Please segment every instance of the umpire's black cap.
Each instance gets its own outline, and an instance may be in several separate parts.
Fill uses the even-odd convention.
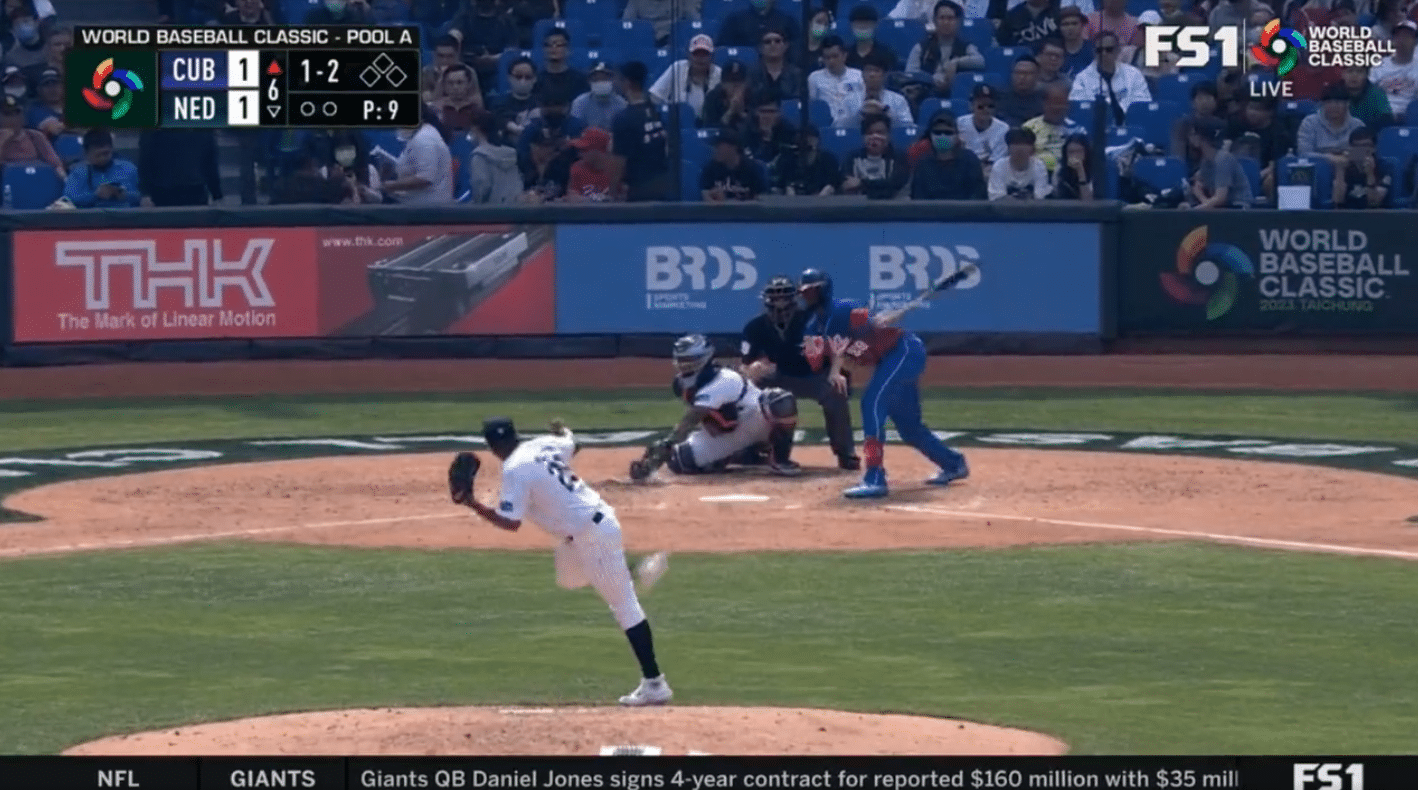
[[[483,428],[483,436],[490,447],[512,443],[516,443],[518,439],[517,431],[513,422],[510,418],[502,417],[496,417],[484,421]]]

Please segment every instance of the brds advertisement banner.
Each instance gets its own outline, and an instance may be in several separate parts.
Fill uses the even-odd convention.
[[[1119,329],[1125,331],[1180,331],[1213,334],[1250,330],[1344,332],[1410,332],[1418,330],[1418,284],[1413,275],[1418,266],[1412,255],[1412,217],[1402,212],[1323,211],[1303,212],[1241,211],[1198,215],[1140,212],[1125,216],[1120,273]]]
[[[633,333],[736,332],[762,309],[760,292],[768,280],[779,273],[796,279],[805,268],[819,268],[834,277],[835,297],[857,299],[884,311],[910,301],[933,282],[968,263],[978,263],[981,270],[952,291],[903,319],[905,328],[926,332],[1033,333],[1097,334],[1100,330],[1100,228],[1095,224],[1049,223],[708,223],[703,224],[569,225],[558,228],[556,326],[560,333]]]

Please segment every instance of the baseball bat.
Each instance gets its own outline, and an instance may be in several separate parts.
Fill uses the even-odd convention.
[[[898,317],[919,308],[938,295],[957,286],[966,279],[980,269],[977,263],[967,263],[956,271],[941,278],[919,294],[915,299],[892,312],[893,317]]]

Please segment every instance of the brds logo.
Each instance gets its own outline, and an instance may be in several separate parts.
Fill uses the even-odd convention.
[[[1176,272],[1160,272],[1161,287],[1173,301],[1187,305],[1205,305],[1207,320],[1214,320],[1226,314],[1234,306],[1239,290],[1239,277],[1254,277],[1255,268],[1251,260],[1242,250],[1229,244],[1209,242],[1208,227],[1202,226],[1192,230],[1179,245],[1176,257]]]
[[[98,64],[92,76],[92,85],[83,89],[82,93],[85,100],[95,110],[111,110],[111,119],[118,120],[127,114],[132,105],[134,92],[143,90],[145,86],[140,77],[132,71],[114,68],[114,59],[108,58]]]
[[[1258,44],[1251,46],[1251,53],[1257,62],[1268,68],[1273,68],[1278,76],[1284,77],[1298,65],[1299,52],[1309,46],[1305,36],[1294,29],[1281,27],[1279,19],[1272,19],[1262,30]]]

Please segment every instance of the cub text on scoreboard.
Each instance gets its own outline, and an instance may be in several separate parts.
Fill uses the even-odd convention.
[[[417,127],[421,116],[420,77],[422,64],[418,27],[336,26],[275,27],[271,26],[202,27],[159,26],[155,27],[78,27],[66,65],[66,120],[75,127],[152,128]]]

